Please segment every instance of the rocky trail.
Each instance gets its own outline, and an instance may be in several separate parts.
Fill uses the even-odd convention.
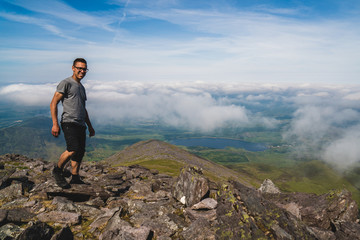
[[[51,175],[54,164],[40,159],[31,159],[21,155],[7,154],[0,157],[0,240],[18,239],[17,240],[47,239],[51,240],[94,239],[108,240],[113,239],[139,240],[202,239],[351,239],[360,239],[360,226],[358,220],[358,206],[347,190],[335,191],[320,196],[301,193],[282,193],[267,179],[258,190],[234,181],[214,183],[205,177],[200,169],[191,165],[183,168],[179,177],[175,178],[162,174],[155,170],[150,170],[138,165],[113,167],[104,163],[86,162],[82,164],[80,173],[87,185],[74,185],[69,189],[61,189],[55,183]]]

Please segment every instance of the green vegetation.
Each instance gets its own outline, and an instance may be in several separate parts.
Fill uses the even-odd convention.
[[[284,154],[269,150],[261,152],[247,152],[244,150],[238,149],[239,154],[243,154],[248,160],[248,162],[241,162],[237,163],[231,162],[226,163],[226,160],[221,155],[218,160],[216,155],[209,154],[205,154],[207,159],[220,163],[249,177],[247,179],[252,179],[251,183],[256,187],[259,187],[263,180],[270,179],[279,187],[281,191],[288,192],[302,192],[319,194],[323,194],[335,189],[341,189],[345,188],[352,192],[354,199],[360,204],[360,190],[348,179],[351,177],[357,180],[359,175],[354,173],[348,177],[344,177],[335,171],[328,165],[322,161],[313,159],[304,161],[297,161],[291,158],[291,154]],[[234,148],[230,150],[234,155]],[[211,150],[206,150],[205,153]]]

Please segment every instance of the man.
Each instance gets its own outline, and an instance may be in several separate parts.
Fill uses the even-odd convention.
[[[52,173],[58,186],[65,188],[69,188],[71,187],[63,175],[63,169],[66,163],[71,159],[72,177],[70,184],[84,184],[79,175],[80,165],[85,152],[86,130],[86,124],[88,128],[90,137],[94,136],[95,132],[90,121],[85,105],[87,99],[85,89],[83,85],[80,82],[85,76],[88,70],[86,60],[82,58],[78,58],[74,60],[72,68],[73,75],[60,82],[54,95],[50,105],[51,115],[53,123],[52,130],[52,134],[54,137],[58,137],[60,133],[60,129],[58,121],[58,112],[57,105],[61,100],[63,107],[63,112],[61,116],[61,127],[63,131],[67,147],[67,148],[61,155],[57,164],[54,168]]]

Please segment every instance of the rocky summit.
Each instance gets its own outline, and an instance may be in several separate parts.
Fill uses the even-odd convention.
[[[54,164],[40,159],[31,159],[21,155],[7,154],[0,157],[0,239],[19,239],[23,240],[42,239],[56,240],[87,239],[109,240],[114,239],[134,240],[207,239],[354,239],[360,239],[360,226],[358,222],[358,206],[347,190],[336,191],[321,195],[298,193],[282,193],[268,178],[258,190],[245,185],[235,180],[230,181],[214,182],[205,177],[201,168],[189,165],[181,169],[179,176],[173,177],[136,165],[114,167],[105,163],[83,162],[80,173],[87,185],[72,185],[70,189],[61,189],[55,183],[51,173]]]

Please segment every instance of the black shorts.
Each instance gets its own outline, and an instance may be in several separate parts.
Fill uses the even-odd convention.
[[[85,152],[86,134],[86,127],[73,123],[61,123],[61,125],[66,143],[67,147],[67,151],[72,152],[74,151],[76,153],[72,156],[72,160],[77,162],[81,162]]]

